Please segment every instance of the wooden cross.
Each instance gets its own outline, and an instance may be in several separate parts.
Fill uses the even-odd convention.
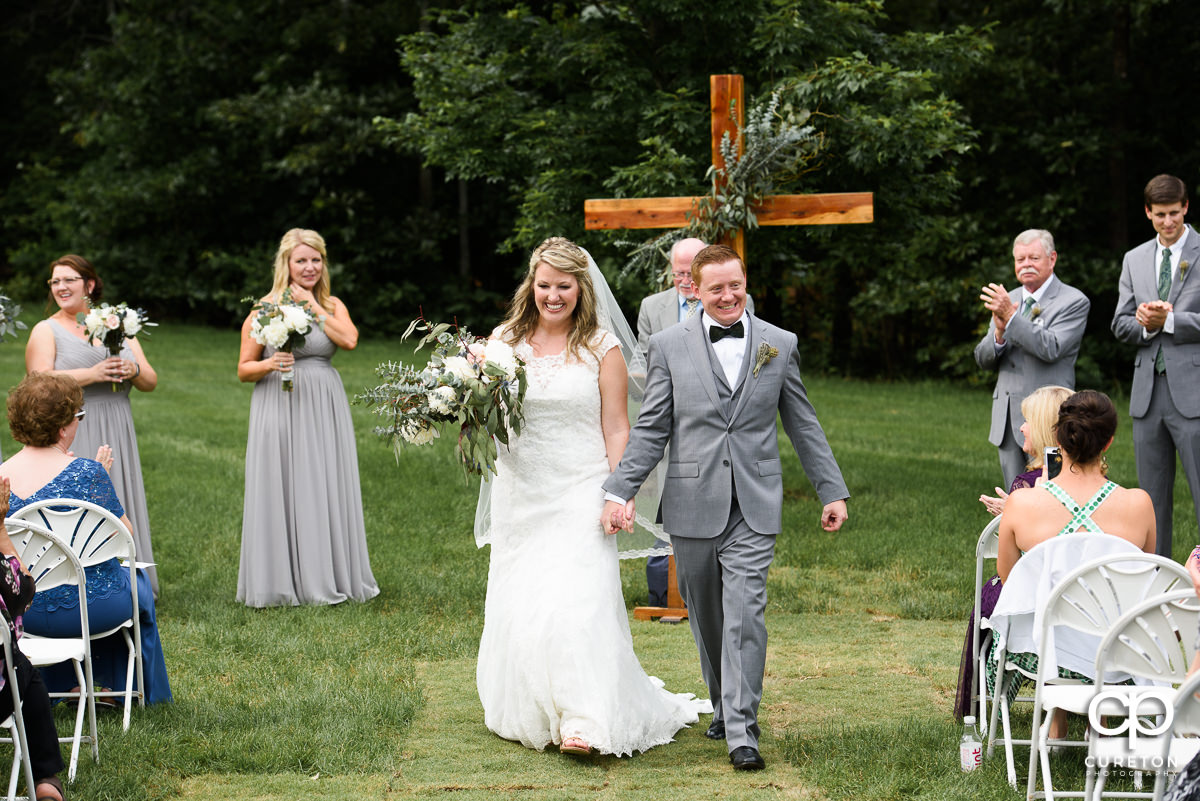
[[[823,225],[873,222],[873,192],[796,195],[767,196],[753,209],[759,226]],[[588,199],[584,205],[586,230],[680,228],[687,226],[687,214],[697,207],[700,197],[664,197],[652,198]],[[711,146],[712,162],[717,171],[714,180],[720,182],[725,163],[719,150],[725,132],[737,143],[739,155],[744,148],[739,132],[742,128],[744,100],[742,75],[712,75],[710,80]],[[725,243],[734,248],[745,262],[744,232],[739,229]]]
[[[817,225],[873,223],[873,192],[767,196],[753,210],[760,226]],[[585,229],[654,229],[687,227],[687,215],[697,207],[701,197],[663,197],[656,198],[588,199],[584,203]],[[712,75],[710,79],[711,146],[715,178],[719,188],[725,163],[719,148],[726,132],[737,145],[739,156],[743,151],[743,140],[739,135],[743,121],[744,95],[742,75]],[[667,607],[635,607],[634,614],[637,619],[660,617],[665,621],[678,622],[687,616],[687,610],[678,592],[674,556],[669,559],[668,593]],[[734,248],[745,264],[745,232],[739,229],[723,242]]]

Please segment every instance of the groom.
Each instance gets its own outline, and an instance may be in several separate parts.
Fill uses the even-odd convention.
[[[776,431],[777,413],[823,505],[821,524],[826,531],[837,531],[847,518],[847,488],[801,381],[796,336],[746,313],[746,266],[731,248],[714,244],[698,252],[690,269],[705,311],[650,338],[644,403],[619,465],[603,485],[608,499],[601,519],[607,533],[614,533],[632,518],[632,499],[670,442],[670,458],[660,513],[676,556],[678,578],[715,713],[707,737],[727,740],[731,761],[737,770],[756,770],[766,766],[757,748],[760,730],[756,718],[761,694],[767,641],[764,617],[767,572],[781,525],[782,473]]]

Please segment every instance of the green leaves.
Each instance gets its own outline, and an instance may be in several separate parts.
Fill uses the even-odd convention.
[[[431,343],[434,351],[423,369],[392,362],[381,364],[376,371],[382,383],[357,395],[354,400],[384,418],[384,423],[374,429],[376,434],[388,440],[398,457],[403,444],[422,445],[429,443],[447,429],[458,428],[457,452],[467,477],[496,471],[497,443],[508,446],[510,433],[518,434],[523,420],[522,406],[527,386],[524,364],[503,341],[478,339],[465,329],[445,323],[433,324],[421,317],[409,324],[403,338],[423,331],[416,350]]]

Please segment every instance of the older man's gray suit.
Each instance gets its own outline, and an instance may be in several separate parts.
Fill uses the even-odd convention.
[[[1139,486],[1151,496],[1155,512],[1157,534],[1156,549],[1159,554],[1171,556],[1173,492],[1175,480],[1175,455],[1177,451],[1184,467],[1198,520],[1200,520],[1200,282],[1192,274],[1200,261],[1200,236],[1189,226],[1179,263],[1188,263],[1188,269],[1175,272],[1167,300],[1174,308],[1174,333],[1163,331],[1147,338],[1135,315],[1140,303],[1158,300],[1155,238],[1125,253],[1120,280],[1118,304],[1110,327],[1118,340],[1140,346],[1135,357],[1130,406]],[[1165,373],[1157,374],[1154,366],[1160,345],[1165,361]]]
[[[777,413],[823,505],[848,496],[847,488],[801,381],[796,336],[750,315],[740,378],[730,387],[713,351],[700,315],[650,337],[645,400],[620,464],[604,485],[605,492],[630,499],[671,444],[661,511],[665,530],[671,535],[681,587],[717,721],[724,721],[728,748],[758,745],[757,715],[766,652],[765,581],[781,519],[783,486],[776,428]],[[754,375],[755,356],[765,343],[779,352]]]
[[[999,448],[1006,489],[1017,475],[1025,470],[1025,459],[1020,449],[1023,439],[1019,430],[1024,421],[1020,406],[1023,399],[1038,388],[1049,385],[1059,385],[1073,389],[1075,385],[1075,363],[1087,323],[1090,301],[1083,293],[1055,278],[1027,318],[1019,311],[1007,324],[1004,336],[1006,344],[998,350],[995,346],[995,321],[990,324],[987,332],[974,351],[976,361],[981,369],[997,371],[997,381],[993,395],[989,442]],[[1023,293],[1020,286],[1009,293],[1010,299],[1020,309]]]

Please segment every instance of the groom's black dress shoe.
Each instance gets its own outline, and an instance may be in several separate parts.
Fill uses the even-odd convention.
[[[749,746],[741,746],[730,752],[730,760],[735,770],[760,770],[765,768],[765,762],[756,748]]]
[[[724,723],[720,721],[714,721],[708,728],[705,733],[706,737],[713,740],[723,740],[726,738],[725,727]]]

